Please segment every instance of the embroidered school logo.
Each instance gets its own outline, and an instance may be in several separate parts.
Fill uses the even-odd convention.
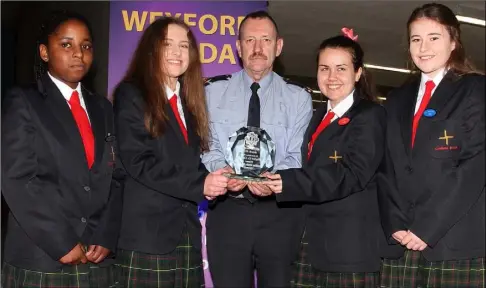
[[[444,141],[444,144],[446,145],[440,145],[435,147],[435,151],[450,151],[459,149],[459,147],[454,145],[450,145],[451,139],[455,139],[453,135],[449,135],[447,134],[447,130],[444,129],[444,134],[437,139]]]
[[[331,159],[335,162],[333,163],[337,163],[338,159],[340,159],[343,157],[338,155],[337,156],[337,152],[335,149],[334,154],[334,155],[329,156],[329,159]]]

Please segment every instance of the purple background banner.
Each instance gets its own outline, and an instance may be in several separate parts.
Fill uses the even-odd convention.
[[[109,64],[108,71],[108,96],[111,100],[113,91],[123,77],[125,73],[142,32],[152,22],[159,17],[164,16],[180,17],[189,25],[195,36],[199,45],[200,58],[203,65],[203,77],[209,77],[222,74],[228,74],[241,70],[235,43],[237,39],[239,25],[246,14],[259,10],[266,10],[266,1],[242,1],[180,2],[172,1],[162,2],[158,1],[148,2],[143,1],[137,2],[120,2],[110,2]],[[201,203],[198,214],[203,228],[202,232],[204,276],[206,287],[214,287],[210,276],[206,248],[206,238],[205,227],[207,203]]]
[[[259,10],[266,10],[266,1],[219,1],[201,2],[171,1],[161,2],[157,1],[149,2],[142,1],[138,2],[112,1],[110,5],[109,59],[108,82],[108,94],[111,98],[114,89],[124,75],[143,30],[154,20],[162,16],[178,16],[190,26],[199,44],[204,76],[209,77],[217,75],[233,73],[241,69],[235,44],[239,24],[246,14]]]

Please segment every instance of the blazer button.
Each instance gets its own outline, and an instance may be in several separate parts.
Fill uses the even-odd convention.
[[[410,166],[406,166],[406,170],[410,175],[413,171],[413,168]]]
[[[86,192],[89,192],[91,190],[89,186],[85,186],[83,187]]]
[[[182,207],[187,208],[188,206],[188,204],[187,203],[183,203],[182,206]]]
[[[86,218],[82,217],[81,220],[81,222],[86,223]]]

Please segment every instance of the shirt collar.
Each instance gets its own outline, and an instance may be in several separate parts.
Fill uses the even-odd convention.
[[[436,88],[438,86],[441,81],[448,71],[448,69],[444,68],[442,68],[437,75],[433,78],[432,79],[423,73],[421,73],[421,80],[420,87],[425,87],[425,83],[430,80],[432,80],[434,83]]]
[[[175,93],[180,99],[180,85],[179,81],[177,81],[175,91],[174,91],[166,85],[165,86],[165,90],[168,100],[170,100],[173,96]]]
[[[81,87],[81,83],[79,82],[76,88],[77,89],[73,89],[66,84],[54,77],[48,72],[47,72],[50,78],[54,83],[56,86],[60,91],[64,98],[69,102],[73,92],[76,91],[77,91],[80,96],[81,98],[82,96]]]
[[[339,118],[341,117],[350,109],[354,102],[354,98],[353,95],[355,90],[354,90],[332,109],[330,101],[327,101],[327,111],[332,110]]]
[[[273,71],[269,71],[271,72],[269,73],[262,78],[258,83],[260,87],[257,92],[260,97],[264,94],[270,85],[273,79]],[[243,68],[243,76],[244,82],[246,87],[245,88],[246,90],[251,91],[251,89],[250,88],[254,81],[247,73]]]

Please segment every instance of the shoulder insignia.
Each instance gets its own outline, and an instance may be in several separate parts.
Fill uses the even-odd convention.
[[[306,90],[306,92],[310,93],[311,94],[312,94],[312,90],[311,88],[301,84],[301,83],[295,81],[290,79],[291,78],[283,78],[284,81],[288,84],[294,85],[302,88]]]
[[[232,76],[231,74],[226,74],[228,75],[218,75],[213,77],[205,78],[204,85],[206,86],[212,83],[219,81],[225,80],[229,80]]]

